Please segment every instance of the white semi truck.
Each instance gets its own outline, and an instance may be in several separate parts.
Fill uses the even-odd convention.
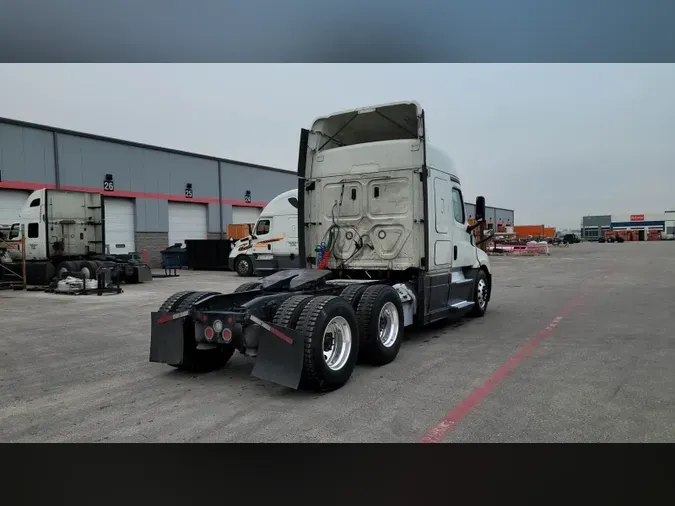
[[[475,245],[473,229],[484,226],[485,198],[476,200],[476,224],[468,226],[458,171],[449,157],[427,142],[424,110],[414,101],[351,110],[322,117],[301,133],[298,168],[298,232],[301,268],[280,271],[262,279],[244,284],[232,293],[189,291],[174,293],[151,317],[150,361],[184,368],[221,367],[237,351],[256,358],[253,375],[285,386],[325,391],[339,388],[349,380],[358,358],[381,367],[397,357],[407,326],[423,326],[440,319],[485,315],[491,295],[492,275],[488,255]]]
[[[298,231],[297,227],[298,209],[297,188],[282,193],[271,200],[263,210],[249,237],[235,244],[229,256],[229,268],[241,276],[267,275],[283,269],[296,268],[300,267],[300,260],[298,256]]]
[[[59,278],[65,272],[80,272],[93,280],[99,267],[106,267],[113,270],[113,275],[126,282],[143,282],[152,280],[150,268],[138,259],[127,255],[106,255],[105,250],[105,198],[100,194],[96,193],[47,189],[40,189],[31,193],[20,211],[19,223],[13,224],[9,234],[11,239],[5,242],[9,251],[2,260],[6,268],[18,274],[22,273],[21,229],[25,240],[26,280],[29,285],[47,285],[54,277]]]

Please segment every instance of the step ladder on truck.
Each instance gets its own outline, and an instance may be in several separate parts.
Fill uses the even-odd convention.
[[[424,110],[416,102],[402,102],[337,113],[316,119],[310,130],[301,130],[298,164],[298,227],[300,268],[280,271],[257,281],[245,283],[230,294],[188,290],[171,295],[151,317],[150,361],[182,368],[210,369],[223,366],[236,351],[256,358],[252,375],[293,389],[334,390],[346,384],[358,359],[379,366],[392,362],[399,353],[406,326],[423,326],[442,319],[485,315],[491,295],[492,277],[488,254],[476,245],[474,230],[485,225],[485,198],[476,200],[476,223],[468,226],[459,176],[449,156],[427,142]]]

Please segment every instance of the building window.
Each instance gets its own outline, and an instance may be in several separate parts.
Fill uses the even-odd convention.
[[[38,223],[29,223],[28,228],[28,238],[38,238],[39,234],[39,227]]]

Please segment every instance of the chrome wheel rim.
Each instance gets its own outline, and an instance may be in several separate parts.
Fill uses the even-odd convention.
[[[477,301],[480,308],[484,309],[487,304],[487,283],[484,279],[480,279],[478,283],[477,290]]]
[[[393,346],[396,341],[399,331],[399,316],[398,311],[394,303],[390,302],[386,302],[382,307],[379,314],[378,337],[383,346],[387,348]]]
[[[248,266],[246,260],[239,260],[238,265],[238,271],[243,274],[247,272],[248,268]]]
[[[349,324],[345,318],[341,316],[336,316],[330,320],[324,331],[322,341],[322,347],[324,360],[328,368],[334,371],[339,371],[344,367],[349,358],[352,346],[352,330]]]

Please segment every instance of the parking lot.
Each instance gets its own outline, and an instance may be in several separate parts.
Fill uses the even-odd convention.
[[[237,353],[223,370],[195,375],[148,362],[150,315],[171,293],[186,289],[231,291],[245,280],[229,272],[182,272],[178,278],[156,279],[149,284],[126,286],[122,295],[100,297],[55,295],[38,292],[0,292],[0,442],[497,442],[663,442],[675,440],[675,301],[675,241],[613,244],[586,243],[555,249],[549,257],[492,257],[495,287],[487,316],[410,332],[395,363],[379,368],[358,366],[348,385],[327,395],[297,392],[250,377],[253,361]]]

